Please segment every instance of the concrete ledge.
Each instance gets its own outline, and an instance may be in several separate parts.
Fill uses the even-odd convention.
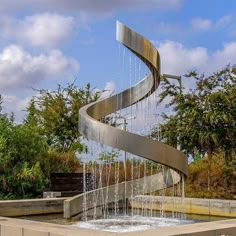
[[[192,214],[198,214],[215,216],[236,217],[236,200],[229,200],[207,199],[189,198],[185,198],[185,206],[183,206],[180,198],[165,197],[163,204],[163,210],[167,211],[184,212]],[[14,200],[8,200],[0,201],[0,216],[12,216],[35,215],[42,214],[59,213],[63,212],[64,201],[69,198],[50,198],[48,199],[36,199]],[[129,200],[131,207],[136,208],[143,208],[147,209],[160,210],[161,204],[163,200],[160,196],[153,196],[141,195],[133,198]],[[82,205],[81,198],[80,201],[77,201],[77,207]]]
[[[14,200],[6,200],[0,201],[0,216],[14,216],[33,215],[43,214],[58,213],[62,213],[63,211],[63,207],[65,198],[52,198],[48,199],[34,199]]]
[[[191,214],[198,214],[215,216],[236,217],[236,200],[231,200],[211,199],[189,198],[185,198],[184,201],[178,197],[167,197],[163,198],[159,196],[153,196],[141,195],[133,198],[129,200],[131,207],[136,208],[143,208],[147,209],[160,210],[161,206],[164,211],[185,212]]]
[[[64,218],[70,218],[79,214],[84,210],[89,210],[93,208],[105,205],[104,199],[106,199],[106,204],[113,203],[114,201],[127,200],[124,199],[125,193],[126,188],[126,197],[129,198],[132,196],[159,190],[163,188],[163,186],[167,187],[177,183],[180,181],[180,175],[176,171],[170,170],[164,174],[161,172],[154,175],[143,178],[136,179],[132,181],[123,182],[116,185],[116,184],[105,187],[98,189],[93,190],[73,197],[65,200],[64,205]],[[83,200],[85,196],[87,200],[86,209],[84,209]],[[120,189],[117,195],[115,195],[116,189]],[[96,199],[93,197],[96,196]]]
[[[100,236],[104,235],[108,236],[112,235],[113,236],[117,235],[118,233],[107,232],[94,230],[84,229],[73,226],[51,224],[47,223],[38,222],[8,218],[0,217],[0,235],[3,236],[82,236],[94,236],[92,235]],[[126,236],[232,236],[236,235],[236,218],[231,220],[217,221],[213,222],[199,223],[188,225],[182,225],[170,227],[161,227],[158,229],[130,232],[126,233],[122,233],[122,235]]]

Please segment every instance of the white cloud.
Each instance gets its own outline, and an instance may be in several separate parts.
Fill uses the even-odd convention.
[[[33,0],[35,1],[29,0],[12,1],[6,0],[0,0],[0,11],[4,12],[9,11],[15,11],[21,9],[30,9],[51,10],[56,11],[54,10],[67,11],[78,11],[98,13],[108,13],[112,11],[123,9],[132,8],[130,9],[139,8],[152,8],[159,9],[157,8],[164,9],[162,8],[169,9],[173,9],[180,7],[183,1],[184,0],[111,0],[113,1],[101,0],[97,1],[91,0],[69,0],[71,1],[65,0]]]
[[[172,41],[163,41],[165,42],[157,43],[157,46],[160,53],[161,59],[162,73],[166,73],[180,75],[184,73],[186,73],[187,70],[195,68],[201,68],[208,59],[207,49],[202,47],[191,48],[187,48],[183,45],[180,43]]]
[[[196,30],[208,30],[212,28],[212,23],[209,19],[195,18],[196,19],[192,19],[191,24],[193,29]]]
[[[6,94],[2,94],[3,99],[4,103],[4,108],[7,109],[7,107],[11,107],[12,110],[20,111],[25,110],[27,105],[31,98],[32,97],[27,97],[20,99],[17,96],[13,95]]]
[[[233,16],[231,15],[226,15],[220,18],[220,19],[216,21],[215,26],[218,27],[224,27],[230,24],[233,20]]]
[[[236,16],[230,15],[226,15],[224,16],[223,16],[217,20],[213,21],[209,19],[197,18],[192,19],[191,21],[191,25],[194,30],[198,30],[202,31],[207,30],[214,30],[216,29],[229,27],[232,25],[234,25],[235,17]]]
[[[2,29],[2,35],[7,38],[13,39],[20,42],[24,42],[33,46],[52,47],[58,44],[67,38],[72,34],[73,28],[75,25],[75,21],[73,17],[56,14],[42,13],[44,14],[39,14],[28,16],[21,20],[5,16],[0,17],[0,25]]]
[[[110,96],[115,92],[116,86],[114,82],[110,81],[106,83],[103,90],[102,91],[101,98],[105,98]]]
[[[224,44],[224,46],[222,50],[218,50],[213,54],[211,59],[209,60],[209,64],[212,69],[212,70],[216,70],[221,68],[226,65],[229,64],[233,65],[236,61],[236,40],[235,42],[231,42],[226,44]],[[207,65],[206,66],[207,68]]]
[[[0,11],[4,12],[9,11],[13,11],[19,9],[19,8],[23,8],[24,6],[28,6],[28,7],[32,5],[32,4],[31,2],[29,6],[29,1],[31,0],[24,0],[16,1],[0,0]],[[32,2],[34,2],[33,0]]]
[[[1,92],[5,90],[12,90],[18,88],[22,88],[29,87],[45,79],[61,78],[63,76],[71,76],[79,71],[79,65],[78,61],[70,58],[66,58],[61,51],[57,50],[52,50],[45,54],[41,54],[36,56],[31,54],[27,52],[22,48],[16,45],[11,45],[3,49],[2,53],[0,53],[0,84]]]
[[[71,10],[78,9],[82,9],[83,11],[94,12],[105,12],[113,11],[118,9],[131,8],[175,8],[180,6],[182,1],[183,0],[115,0],[111,1],[103,0],[98,1],[88,0],[87,1],[81,0],[76,0],[72,1],[62,0],[59,2],[56,0],[52,0],[51,2],[51,6],[53,5],[57,5],[58,7],[62,7],[67,8]],[[43,0],[44,3],[48,4],[48,0]]]
[[[111,82],[107,82],[104,87],[104,91],[108,91],[113,92],[116,88],[116,86],[114,82],[110,81]]]
[[[15,95],[7,94],[2,94],[3,100],[3,110],[4,114],[5,112],[9,114],[13,111],[15,116],[16,122],[18,122],[22,121],[25,115],[25,111],[28,104],[32,97],[26,97],[22,98]]]
[[[212,53],[208,52],[207,48],[201,47],[186,48],[183,44],[177,42],[171,41],[166,41],[157,43],[156,44],[161,56],[161,65],[162,73],[172,74],[177,75],[182,75],[191,70],[196,68],[200,72],[204,72],[208,73],[216,71],[222,68],[228,64],[233,64],[236,60],[236,42],[231,42],[224,45],[223,44],[223,48],[216,51]]]

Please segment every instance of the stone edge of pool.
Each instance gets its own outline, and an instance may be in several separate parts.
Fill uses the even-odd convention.
[[[118,233],[106,232],[102,231],[79,228],[74,226],[60,225],[39,222],[12,218],[0,217],[0,235],[3,236],[80,236],[78,235],[88,236],[97,235],[95,236],[109,235],[113,235]],[[162,227],[158,229],[153,229],[141,231],[129,232],[120,234],[125,235],[132,235],[139,236],[137,235],[148,236],[185,236],[231,236],[235,235],[236,231],[236,219],[231,219],[229,220],[217,221],[211,222],[190,224],[186,225],[181,225],[169,227]]]
[[[184,209],[180,198],[165,197],[164,199],[159,196],[144,196],[140,195],[128,200],[130,204],[134,208],[138,208],[142,207],[146,209],[160,210],[160,202],[163,201],[163,209],[166,211],[172,211],[173,207],[175,212],[182,212],[185,210],[185,213],[194,214],[198,214],[214,216],[232,217],[236,218],[236,200],[205,199],[195,198],[185,198],[184,202],[185,204],[185,209]],[[15,216],[37,215],[42,214],[63,213],[64,201],[68,198],[47,198],[43,199],[36,199],[14,200],[6,200],[0,201],[0,216]]]

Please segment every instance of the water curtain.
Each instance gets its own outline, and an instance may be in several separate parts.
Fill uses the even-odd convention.
[[[150,73],[135,85],[117,94],[82,107],[79,111],[79,130],[82,135],[88,139],[107,146],[124,151],[160,164],[167,167],[166,171],[160,172],[156,174],[124,183],[119,183],[119,193],[116,197],[116,201],[129,198],[139,194],[143,194],[163,189],[178,184],[187,174],[187,160],[182,152],[170,146],[150,138],[133,133],[109,125],[101,122],[102,118],[108,115],[137,103],[154,93],[159,85],[161,80],[160,65],[160,56],[156,48],[145,38],[120,22],[117,23],[116,39],[142,61],[149,69]],[[86,211],[104,204],[104,194],[106,197],[106,205],[114,201],[114,192],[116,192],[117,184],[93,190],[65,202],[65,217],[70,217],[82,212],[80,210]],[[102,192],[101,199],[97,199],[95,204],[93,200],[94,196],[99,196],[99,191]],[[81,205],[82,198],[90,201],[85,205]],[[72,207],[72,201],[77,202],[77,207]]]

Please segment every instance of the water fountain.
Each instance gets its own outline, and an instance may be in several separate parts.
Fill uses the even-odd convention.
[[[143,221],[145,217],[151,217],[154,215],[152,209],[153,200],[144,200],[141,207],[135,212],[132,206],[129,215],[128,210],[128,199],[132,199],[138,195],[142,195],[156,191],[160,191],[161,195],[160,201],[160,217],[166,221],[163,206],[165,199],[165,189],[173,186],[173,204],[175,204],[174,193],[178,192],[178,196],[182,196],[183,185],[181,185],[187,173],[187,159],[181,152],[170,146],[143,136],[126,131],[126,118],[121,115],[121,110],[131,106],[131,116],[132,114],[132,107],[140,102],[145,101],[144,106],[150,106],[150,97],[156,90],[160,82],[161,77],[160,70],[160,57],[158,51],[149,41],[120,22],[117,22],[116,40],[122,44],[144,63],[150,72],[140,81],[135,85],[115,95],[85,106],[79,111],[80,119],[79,129],[83,136],[98,143],[97,146],[104,154],[109,146],[114,149],[123,151],[124,160],[117,159],[115,163],[96,164],[88,167],[97,180],[97,184],[92,191],[77,196],[65,202],[64,218],[69,218],[78,215],[85,221],[87,226],[88,214],[92,219],[94,224],[98,224],[97,218],[104,218],[99,221],[107,226],[107,219],[112,218],[110,214],[116,217],[116,222],[126,220],[131,215],[131,223]],[[102,120],[111,120],[112,116],[118,115],[125,120],[123,129],[109,125],[109,122],[102,122]],[[130,162],[130,177],[128,181],[127,177],[127,156],[129,156]],[[124,172],[124,183],[119,178],[119,172],[122,164]],[[112,164],[114,167],[114,174],[115,182],[111,184],[110,180]],[[151,173],[147,174],[147,165],[150,166]],[[143,169],[143,174],[140,176],[140,168],[141,164]],[[140,164],[134,168],[134,161]],[[131,78],[132,74],[129,65],[129,72]],[[84,172],[86,175],[86,168],[84,164]],[[133,63],[129,57],[129,64]],[[152,222],[154,218],[147,219]],[[159,220],[159,225],[164,222]],[[138,161],[141,157],[144,161]],[[173,223],[169,218],[169,224]],[[121,219],[121,215],[126,218]],[[112,219],[112,225],[115,219]],[[130,85],[132,81],[130,78]],[[136,217],[143,217],[139,219]]]
[[[142,80],[132,87],[118,94],[83,107],[80,111],[80,131],[89,141],[91,152],[84,155],[94,158],[100,152],[100,161],[91,161],[83,164],[84,176],[84,193],[68,199],[32,199],[8,201],[0,201],[0,214],[7,216],[16,216],[29,215],[29,220],[0,217],[0,236],[17,235],[21,236],[42,235],[64,236],[69,235],[115,235],[113,233],[90,230],[86,228],[120,232],[149,229],[140,233],[144,235],[197,235],[235,235],[236,227],[236,219],[181,226],[159,228],[163,226],[169,226],[192,222],[184,218],[185,206],[187,212],[209,216],[217,215],[227,217],[236,217],[236,206],[234,201],[207,199],[187,199],[184,203],[184,179],[187,173],[187,161],[184,155],[174,148],[160,142],[160,133],[157,141],[148,138],[143,130],[135,134],[132,126],[126,126],[125,108],[131,107],[130,111],[131,117],[138,116],[134,112],[135,110],[150,115],[151,99],[160,82],[161,77],[160,70],[160,60],[158,52],[150,42],[121,23],[117,21],[117,40],[144,62],[150,72]],[[55,225],[44,214],[62,212],[64,209],[64,218],[81,217],[83,221],[73,225],[61,225],[66,223],[71,224],[71,221],[59,221]],[[118,128],[112,121],[112,115],[124,118],[123,129]],[[86,174],[95,176],[89,186],[93,185],[94,190],[87,192]],[[51,222],[51,224],[34,221],[32,215],[43,214],[40,221]],[[172,196],[166,197],[166,188],[172,189]],[[140,64],[136,68],[134,74],[138,74],[140,79]],[[153,196],[148,193],[159,191],[159,196]],[[100,122],[109,115],[108,122]],[[116,157],[115,162],[113,156],[113,152]],[[182,197],[176,199],[176,195]],[[164,210],[170,210],[169,214]],[[129,59],[131,65],[133,60]],[[108,125],[112,122],[114,126]],[[132,232],[123,235],[133,234]],[[114,175],[111,174],[113,169]]]

